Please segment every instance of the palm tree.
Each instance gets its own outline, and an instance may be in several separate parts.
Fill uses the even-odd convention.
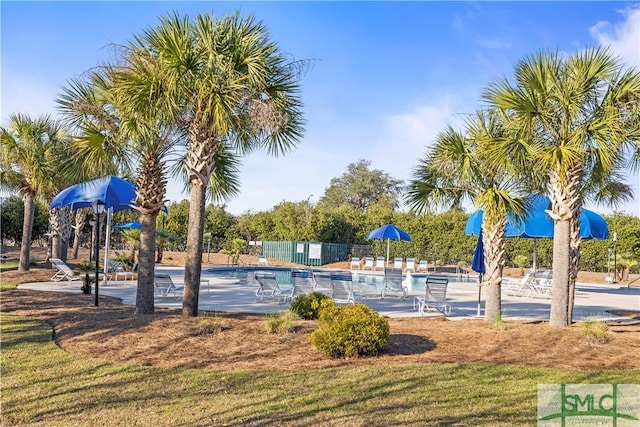
[[[56,164],[52,160],[56,158],[59,145],[64,141],[65,133],[61,125],[48,116],[44,116],[33,119],[26,115],[17,114],[10,116],[9,126],[0,128],[0,177],[3,188],[18,190],[22,195],[24,206],[23,230],[19,266],[19,271],[29,271],[31,238],[35,208],[35,200],[38,195],[47,194],[55,187]]]
[[[580,245],[578,222],[584,196],[582,183],[593,177],[608,177],[620,166],[626,145],[638,140],[640,134],[638,101],[640,94],[640,75],[636,69],[623,70],[619,59],[612,56],[607,48],[591,48],[564,58],[558,54],[541,52],[516,64],[515,83],[511,84],[505,77],[490,84],[483,96],[490,105],[501,109],[508,115],[515,137],[511,138],[511,143],[500,146],[508,151],[516,145],[528,146],[533,154],[532,160],[545,171],[548,192],[551,202],[550,214],[554,220],[553,283],[550,324],[555,327],[567,327],[570,323],[570,279],[579,265],[575,261]],[[495,151],[497,157],[502,153]]]
[[[485,255],[487,294],[486,298],[485,321],[496,322],[501,316],[501,291],[502,273],[505,261],[505,230],[508,212],[521,217],[527,209],[522,197],[521,180],[513,177],[509,172],[511,164],[505,161],[497,161],[486,154],[487,147],[504,138],[504,129],[498,113],[490,112],[477,112],[475,117],[467,121],[464,134],[450,127],[437,135],[436,142],[431,151],[416,168],[410,181],[406,198],[413,210],[420,212],[426,209],[431,205],[452,208],[459,207],[463,199],[468,198],[472,199],[476,208],[484,210],[482,233]],[[511,159],[514,163],[518,157],[512,155]]]
[[[200,14],[192,21],[177,14],[162,19],[159,26],[147,30],[129,45],[128,61],[144,64],[138,79],[129,85],[126,105],[141,114],[158,114],[175,123],[187,140],[184,162],[191,196],[184,284],[183,315],[196,317],[202,261],[204,212],[207,188],[212,175],[216,173],[216,156],[222,146],[232,147],[240,156],[263,146],[272,154],[284,153],[295,145],[302,132],[297,63],[289,61],[269,39],[266,26],[250,17],[243,20],[237,13],[217,20],[208,15]]]

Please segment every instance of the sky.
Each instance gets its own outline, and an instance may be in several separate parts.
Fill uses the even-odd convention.
[[[364,159],[393,178],[407,181],[437,136],[448,124],[457,127],[482,104],[481,93],[490,81],[505,76],[511,80],[515,64],[540,50],[573,53],[595,45],[609,46],[628,66],[640,67],[640,3],[636,2],[294,2],[57,2],[1,1],[0,5],[1,35],[1,125],[7,125],[9,116],[14,113],[58,115],[54,101],[66,82],[112,56],[110,46],[122,44],[174,11],[183,14],[211,13],[216,17],[238,10],[244,15],[252,14],[269,28],[271,37],[287,55],[313,64],[301,80],[305,132],[296,150],[276,158],[264,152],[253,152],[242,161],[240,194],[225,204],[233,215],[269,210],[283,201],[316,203],[333,178],[343,175],[348,165]],[[627,180],[636,193],[633,201],[619,206],[586,205],[588,209],[607,214],[616,210],[640,217],[640,176],[629,174]],[[188,199],[181,182],[170,180],[167,197],[171,202]]]

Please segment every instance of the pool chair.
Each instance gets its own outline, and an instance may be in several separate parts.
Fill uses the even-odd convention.
[[[364,267],[363,265],[363,270],[372,270],[373,272],[374,266],[374,261],[373,257],[366,257],[365,260]]]
[[[171,295],[178,298],[182,295],[183,286],[179,285],[175,285],[172,279],[168,274],[163,274],[159,273],[154,275],[154,295],[164,297]]]
[[[536,270],[530,269],[521,280],[515,280],[503,279],[503,284],[502,289],[508,294],[514,296],[523,296],[530,293],[532,286],[536,279],[537,274],[541,272],[541,270]]]
[[[339,271],[331,273],[331,282],[333,290],[332,297],[335,303],[340,304],[354,303],[354,297],[351,272],[347,271]]]
[[[385,266],[385,258],[383,257],[377,257],[375,263],[374,267],[374,271],[380,270],[384,270]]]
[[[308,269],[292,269],[291,275],[292,279],[292,284],[291,299],[294,299],[298,296],[302,295],[311,294],[314,290],[314,285],[313,272]]]
[[[411,271],[415,273],[415,259],[413,258],[407,258],[406,262],[405,271],[406,272]]]
[[[56,258],[50,258],[49,260],[52,265],[56,270],[55,274],[49,280],[56,282],[64,280],[70,282],[78,280],[81,280],[82,276],[80,275],[75,275],[73,271],[61,260]]]
[[[427,272],[428,270],[428,262],[425,260],[420,260],[418,265],[417,270],[419,272]]]
[[[256,273],[255,278],[258,283],[258,287],[255,292],[256,302],[261,301],[265,298],[274,299],[278,299],[279,302],[283,302],[290,298],[290,295],[283,294],[277,282],[274,274],[269,272],[270,273]]]
[[[451,306],[446,301],[446,295],[448,284],[448,278],[445,276],[432,275],[427,277],[425,285],[425,295],[416,297],[415,296],[413,305],[415,310],[416,307],[420,315],[423,315],[425,311],[436,310],[440,312],[446,316],[450,314]]]
[[[268,264],[267,258],[264,256],[258,256],[258,265],[267,266]]]
[[[403,295],[402,296],[403,301],[406,297],[407,293],[407,288],[403,286],[402,279],[402,268],[388,267],[384,269],[385,282],[385,286],[380,297],[384,298],[387,294],[392,293]]]
[[[529,288],[527,295],[529,297],[535,295],[550,295],[552,288],[552,270],[542,270],[537,273],[535,279],[530,283]]]
[[[393,267],[396,268],[402,269],[403,267],[403,258],[399,257],[395,257],[397,258],[394,258],[394,263]]]
[[[331,277],[331,271],[327,270],[322,271],[314,271],[313,273],[314,287],[313,292],[319,292],[327,296],[331,297],[333,293],[333,289]]]
[[[358,269],[359,271],[360,267],[360,258],[358,257],[352,257],[350,267],[351,270]]]

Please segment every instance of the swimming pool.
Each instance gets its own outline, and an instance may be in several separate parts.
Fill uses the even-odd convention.
[[[272,272],[275,276],[277,282],[281,285],[291,285],[291,274],[292,268],[284,267],[242,266],[240,267],[230,266],[213,267],[206,270],[207,273],[216,277],[237,279],[240,285],[255,285],[254,273],[259,272]],[[365,285],[369,288],[373,286],[378,290],[384,289],[384,274],[381,272],[376,272],[357,270],[351,272],[354,285],[358,284]],[[426,279],[429,275],[425,273],[411,273],[408,279],[407,274],[403,274],[403,282],[410,292],[415,291],[417,292],[424,291]],[[478,277],[474,275],[457,275],[447,274],[450,283],[459,283],[478,284]],[[315,271],[327,271],[326,269],[309,269]]]

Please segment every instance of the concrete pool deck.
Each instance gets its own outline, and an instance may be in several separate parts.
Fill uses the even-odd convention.
[[[254,293],[256,284],[242,284],[237,280],[222,277],[206,271],[210,267],[203,267],[202,279],[206,282],[201,285],[199,300],[199,310],[251,313],[277,313],[288,309],[288,304],[281,304],[274,300],[265,300],[257,303]],[[587,319],[612,320],[623,320],[624,318],[611,314],[612,311],[640,311],[640,288],[606,284],[598,285],[578,283],[575,300],[574,321],[581,321]],[[503,291],[502,296],[503,319],[549,320],[550,295],[516,296],[510,295]],[[447,317],[452,320],[478,318],[478,283],[450,282],[447,293],[447,302],[451,304],[451,315]],[[395,318],[408,317],[420,317],[418,311],[413,308],[413,297],[423,295],[424,291],[412,291],[405,300],[393,295],[383,299],[379,297],[357,298],[356,302],[365,303],[382,315]],[[100,295],[120,298],[125,305],[135,305],[136,289],[136,282],[111,281],[108,286],[99,286]],[[73,282],[49,282],[27,283],[19,285],[18,289],[80,293],[80,281]],[[178,309],[182,309],[182,297],[156,296],[155,307]],[[184,270],[176,267],[156,267],[156,272],[169,274],[176,285],[182,283]],[[480,315],[484,316],[484,292],[481,293]],[[430,312],[422,317],[443,316],[438,312]]]

